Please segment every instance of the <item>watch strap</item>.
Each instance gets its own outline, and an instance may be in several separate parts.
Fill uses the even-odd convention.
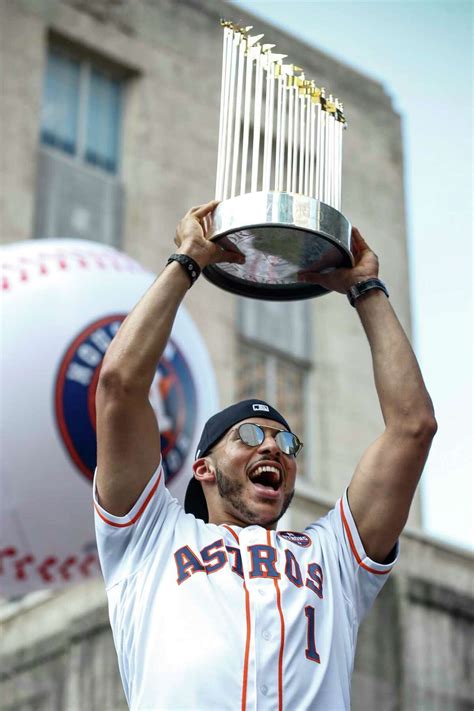
[[[359,282],[351,286],[347,293],[347,296],[351,306],[355,307],[355,303],[358,298],[368,291],[374,289],[378,289],[383,291],[389,299],[389,293],[387,288],[385,284],[380,280],[376,278],[372,278],[363,282]]]
[[[188,255],[180,253],[174,253],[169,257],[167,263],[167,267],[171,262],[175,261],[179,263],[187,274],[190,280],[192,286],[195,282],[201,273],[201,269],[198,264],[193,258]]]

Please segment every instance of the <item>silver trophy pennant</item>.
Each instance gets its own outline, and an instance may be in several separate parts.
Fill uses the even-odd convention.
[[[249,35],[251,27],[241,28],[222,20],[224,35],[217,172],[215,198],[221,201],[215,211],[210,237],[223,247],[245,254],[245,264],[225,263],[210,265],[204,271],[205,276],[216,285],[239,295],[270,300],[294,300],[323,295],[327,290],[311,282],[311,274],[325,272],[354,263],[351,247],[351,224],[340,211],[341,201],[342,138],[346,123],[342,104],[306,78],[301,68],[284,63],[286,55],[273,53],[274,45],[261,43],[262,35]]]

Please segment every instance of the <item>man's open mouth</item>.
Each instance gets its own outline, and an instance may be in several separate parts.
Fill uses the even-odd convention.
[[[262,464],[255,467],[249,474],[249,479],[260,494],[267,495],[273,498],[277,495],[282,483],[282,473],[278,466],[269,464]]]

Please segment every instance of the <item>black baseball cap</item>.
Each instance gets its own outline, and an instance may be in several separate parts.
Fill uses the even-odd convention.
[[[247,399],[225,408],[211,417],[205,424],[196,450],[195,459],[206,456],[212,448],[233,425],[250,417],[258,417],[277,421],[290,431],[290,428],[285,418],[274,408],[265,401],[257,399]],[[208,510],[201,483],[193,476],[188,485],[185,497],[184,506],[186,513],[192,513],[196,517],[208,522]]]

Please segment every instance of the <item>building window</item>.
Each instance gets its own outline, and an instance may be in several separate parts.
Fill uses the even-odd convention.
[[[239,328],[240,336],[238,344],[238,399],[255,397],[267,400],[285,415],[294,431],[306,445],[298,456],[298,469],[301,475],[305,473],[305,461],[308,457],[308,443],[306,423],[308,380],[311,367],[311,337],[309,304],[305,302],[277,302],[255,301],[246,299],[239,301]]]
[[[125,200],[125,188],[120,181],[120,141],[122,108],[126,82],[135,74],[125,67],[112,64],[96,54],[91,55],[82,47],[66,44],[60,37],[50,45],[45,71],[42,108],[40,122],[35,214],[33,228],[33,238],[68,238],[98,241],[120,248]]]
[[[48,57],[44,86],[41,122],[41,142],[75,157],[80,160],[110,173],[116,173],[119,165],[119,145],[121,118],[121,94],[122,82],[108,75],[96,67],[87,59],[80,60],[67,55],[65,52],[51,48]]]

